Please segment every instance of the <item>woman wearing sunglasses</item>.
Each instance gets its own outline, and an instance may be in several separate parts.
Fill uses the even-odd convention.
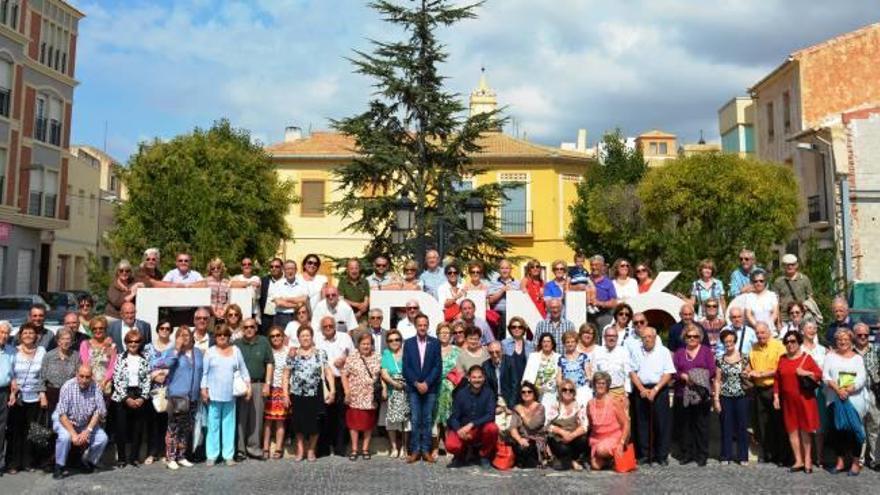
[[[541,266],[539,261],[532,259],[526,265],[525,275],[521,283],[522,290],[526,292],[540,313],[542,318],[546,318],[547,312],[544,296],[544,283],[541,271]]]
[[[302,271],[296,275],[297,281],[305,286],[309,297],[309,307],[316,308],[318,303],[323,297],[323,290],[328,284],[328,277],[318,273],[321,265],[321,261],[317,254],[307,254],[302,261]]]
[[[140,452],[142,436],[142,426],[145,421],[148,408],[146,404],[150,396],[150,364],[140,353],[141,335],[137,330],[130,330],[124,337],[125,351],[116,359],[113,375],[113,392],[111,398],[115,406],[114,422],[116,427],[115,436],[117,447],[117,467],[137,466]],[[130,443],[130,450],[126,449]]]
[[[288,419],[290,406],[289,390],[290,370],[286,363],[290,350],[285,343],[285,335],[280,326],[274,325],[270,327],[268,336],[273,358],[273,372],[269,380],[270,389],[269,396],[265,399],[263,437],[263,458],[276,460],[282,458],[285,436],[285,424]],[[274,430],[275,451],[269,454]]]
[[[515,376],[516,383],[520,382],[524,373],[529,355],[534,352],[534,343],[525,336],[531,331],[523,318],[516,316],[511,318],[508,328],[508,333],[509,337],[503,340],[501,344],[503,353],[510,357]]]
[[[545,459],[546,445],[547,440],[545,426],[546,417],[545,409],[539,400],[537,387],[530,382],[523,382],[520,388],[519,401],[513,409],[508,432],[510,442],[515,454],[515,460],[517,468],[534,468],[542,465]]]
[[[707,346],[702,344],[703,334],[702,328],[693,322],[685,326],[683,333],[685,345],[674,353],[673,360],[676,370],[675,379],[674,402],[680,426],[675,429],[681,436],[680,445],[682,453],[679,464],[685,464],[695,461],[700,468],[706,465],[709,452],[709,419],[713,387],[712,382],[716,375],[715,354]]]
[[[758,268],[751,272],[750,279],[755,290],[749,293],[744,296],[743,305],[745,309],[747,321],[752,328],[756,328],[759,321],[767,324],[774,338],[778,336],[777,327],[777,322],[779,314],[779,304],[778,297],[776,293],[768,289],[767,272],[762,269]]]
[[[644,293],[649,291],[651,286],[653,283],[653,274],[648,264],[644,262],[636,264],[634,272],[638,286],[639,294]]]
[[[380,416],[384,421],[380,420],[388,432],[390,447],[388,457],[400,458],[404,453],[404,447],[408,442],[410,411],[402,372],[403,368],[402,360],[403,356],[403,340],[400,331],[396,329],[390,329],[385,336],[386,348],[382,351],[381,368],[382,381],[386,384],[387,398],[380,411]],[[446,333],[448,340],[449,329],[445,323],[438,327],[438,337],[442,343],[441,333]]]
[[[107,290],[107,303],[104,309],[105,316],[109,318],[119,319],[122,304],[126,302],[134,302],[137,289],[143,286],[143,283],[136,282],[131,264],[128,260],[123,259],[117,263],[114,280],[109,286]]]
[[[812,474],[811,436],[819,429],[819,420],[815,392],[821,379],[822,372],[812,358],[801,349],[803,338],[799,331],[790,331],[782,338],[787,353],[780,358],[774,382],[774,408],[782,411],[784,423],[795,460],[790,472],[804,471]]]
[[[155,342],[149,342],[144,347],[144,357],[151,366],[151,394],[158,388],[167,383],[168,370],[156,367],[163,354],[174,347],[174,343],[171,338],[172,328],[170,320],[164,319],[157,324]],[[157,412],[153,406],[152,400],[148,402],[145,416],[148,428],[147,445],[147,457],[143,463],[148,465],[163,457],[165,444],[165,436],[168,428],[167,424],[168,416],[163,412]]]
[[[558,468],[562,470],[572,469],[576,471],[584,470],[581,463],[587,452],[587,435],[589,423],[587,407],[579,404],[576,399],[576,386],[571,380],[563,380],[559,390],[558,400],[548,407],[546,416],[547,422],[548,443],[550,450],[559,463]]]

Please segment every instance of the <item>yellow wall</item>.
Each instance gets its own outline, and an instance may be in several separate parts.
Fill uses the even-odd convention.
[[[87,289],[86,265],[89,253],[95,254],[98,235],[98,214],[100,193],[99,186],[100,170],[89,161],[73,157],[69,163],[68,185],[69,227],[55,232],[55,240],[52,245],[48,279],[48,290]]]

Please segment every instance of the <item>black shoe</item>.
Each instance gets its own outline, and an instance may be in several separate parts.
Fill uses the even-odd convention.
[[[686,465],[694,461],[693,459],[688,457],[685,457],[679,460],[679,465]]]
[[[664,466],[662,467],[668,466],[668,461],[667,459],[663,459],[656,462],[660,466]]]
[[[52,474],[53,479],[58,480],[63,479],[65,475],[64,471],[64,467],[61,466],[56,464],[53,469],[53,476]]]
[[[697,466],[701,467],[705,467],[707,465],[707,461],[706,459],[702,459],[696,461]]]
[[[140,467],[139,463],[137,460],[133,460],[128,463],[131,467],[138,468]]]
[[[244,454],[239,452],[234,455],[233,460],[237,462],[242,462],[246,460],[247,458],[248,457]]]
[[[118,460],[116,464],[116,468],[118,469],[122,469],[123,468],[127,465],[126,461],[122,460]]]
[[[637,464],[641,465],[645,465],[649,464],[649,461],[647,457],[641,457],[637,459]]]
[[[86,474],[90,474],[94,472],[96,468],[97,467],[93,464],[87,461],[83,461],[82,464],[81,471]]]

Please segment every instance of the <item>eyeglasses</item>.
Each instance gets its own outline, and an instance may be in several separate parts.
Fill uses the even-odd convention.
[[[802,312],[798,310],[793,310],[788,313],[792,315],[797,315],[802,314]]]
[[[489,353],[487,354],[494,355],[498,355],[502,353],[502,351],[500,350],[492,350],[487,352]]]
[[[146,261],[157,262],[158,260],[158,258],[153,257],[149,257],[145,259]]]
[[[281,269],[282,267],[282,265],[278,264],[272,264],[271,263],[270,268],[275,269]]]
[[[410,306],[405,308],[407,309],[405,310],[410,311],[414,311],[419,309],[419,307],[417,306]]]
[[[509,329],[522,329],[524,328],[523,325],[519,324],[513,324],[509,326]]]
[[[338,297],[340,295],[337,293],[333,292],[331,293],[327,293],[326,296],[328,298],[334,297]]]
[[[220,334],[215,334],[215,338],[228,338],[232,335],[231,334],[225,333],[218,333]]]
[[[246,329],[255,329],[258,327],[255,325],[243,325],[243,328]]]
[[[281,334],[274,334],[270,335],[270,338],[281,338],[284,336]]]
[[[788,339],[783,342],[786,344],[797,344],[797,340],[795,339]]]
[[[241,263],[242,268],[243,267],[247,267],[252,266],[252,263],[250,262],[245,262]]]
[[[699,335],[693,334],[689,334],[691,335],[687,335],[685,338],[689,340],[694,339],[699,339],[700,337]]]
[[[385,268],[389,265],[386,263],[377,263],[373,265],[375,266],[373,267],[378,268]]]
[[[369,316],[369,319],[382,319],[382,316],[374,315],[373,316]]]
[[[626,316],[628,317],[633,315],[629,312],[623,311],[619,313],[618,312],[617,316]]]
[[[766,281],[763,279],[756,279],[752,282],[756,284],[760,283],[764,283]]]
[[[461,335],[465,333],[463,330],[458,330],[460,331],[454,331],[453,334],[456,335]]]
[[[417,269],[413,268],[407,268],[403,271],[408,273],[411,272],[417,272]]]
[[[119,269],[118,272],[121,273],[131,273],[131,269],[123,268],[125,269]]]
[[[106,330],[106,327],[104,326],[94,326],[90,329],[93,331],[98,330]]]
[[[234,311],[229,311],[227,314],[227,316],[242,316],[242,314],[238,312]]]
[[[171,326],[167,325],[164,325],[157,328],[158,331],[170,331],[172,330]]]
[[[556,272],[565,272],[565,267],[557,267],[553,269],[555,273]]]
[[[634,271],[637,273],[640,273],[647,272],[647,269],[645,268],[638,268]]]
[[[867,333],[856,333],[855,336],[861,338],[865,338],[869,337],[869,334]]]
[[[399,338],[391,338],[387,340],[387,343],[397,343],[401,342],[401,339]]]
[[[560,390],[562,391],[560,392],[565,393],[573,393],[576,391],[572,388],[564,388]]]
[[[521,395],[533,395],[534,393],[533,391],[528,389],[521,390]]]
[[[304,263],[305,266],[313,265],[317,266],[319,264],[317,261],[313,260],[309,260]]]
[[[749,261],[752,259],[749,257],[740,257],[739,260],[742,261]]]
[[[207,316],[195,316],[194,319],[197,320],[207,320],[210,318]]]
[[[140,340],[128,340],[130,341],[126,341],[126,345],[136,345],[140,344]]]
[[[446,273],[447,277],[449,275],[457,275],[459,272],[456,270],[448,270]]]
[[[628,268],[631,266],[627,263],[622,263],[618,265],[620,266],[618,267],[623,268]]]
[[[188,259],[179,259],[178,258],[177,263],[190,263],[190,260]]]
[[[644,320],[633,320],[633,324],[641,326],[642,325],[646,325],[648,321]]]
[[[480,274],[483,273],[479,270],[470,270],[469,273],[473,275],[478,274]]]
[[[718,305],[716,304],[708,304],[707,303],[706,308],[718,308]]]
[[[617,334],[610,333],[606,333],[604,336],[605,339],[615,339],[618,337]]]
[[[335,324],[324,324],[326,325],[321,325],[321,328],[327,329],[330,328],[334,328],[335,326]]]

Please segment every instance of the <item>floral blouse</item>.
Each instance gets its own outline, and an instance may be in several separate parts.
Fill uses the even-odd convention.
[[[579,405],[575,400],[567,406],[557,401],[548,407],[545,416],[546,426],[548,427],[554,424],[554,422],[564,422],[569,419],[574,418],[577,424],[587,430],[589,425],[589,420],[587,407]]]
[[[322,391],[322,382],[324,374],[324,367],[328,365],[327,355],[323,350],[315,349],[311,355],[305,356],[295,353],[287,357],[286,365],[291,369],[290,380],[290,393],[302,397],[311,397],[318,396]]]
[[[579,353],[574,360],[569,360],[563,353],[559,358],[558,365],[562,373],[563,379],[568,379],[573,381],[577,387],[587,386],[589,383],[585,372],[586,365],[589,361],[588,355],[584,353]]]
[[[343,374],[347,375],[349,387],[348,393],[349,401],[349,407],[356,409],[367,410],[377,409],[378,405],[373,401],[373,389],[375,380],[378,378],[380,370],[380,360],[377,354],[373,353],[370,357],[363,357],[359,354],[351,356],[347,359],[342,371]]]
[[[110,399],[115,402],[121,402],[128,397],[129,380],[128,363],[128,353],[126,352],[119,356],[116,362],[113,374],[113,391]],[[147,359],[138,355],[138,388],[140,388],[140,397],[145,399],[149,398],[151,381],[150,376],[150,365]]]
[[[720,395],[724,397],[742,397],[746,395],[746,391],[743,387],[744,378],[743,373],[748,366],[748,356],[743,356],[735,363],[729,363],[724,359],[724,355],[716,358],[716,364],[721,373],[721,380]]]

